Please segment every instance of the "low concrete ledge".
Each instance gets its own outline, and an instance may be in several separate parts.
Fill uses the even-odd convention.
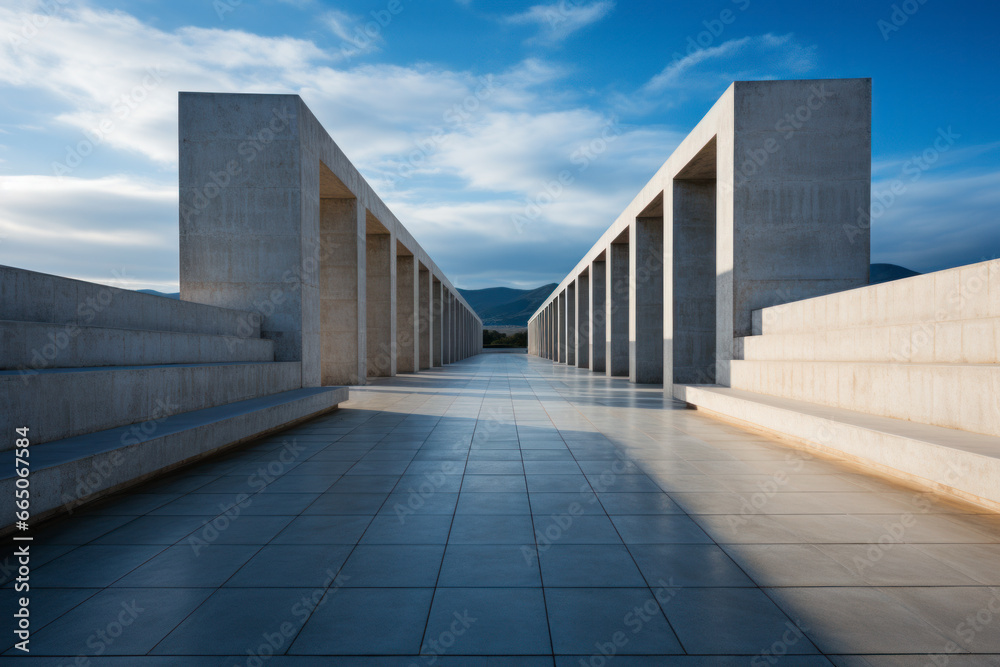
[[[0,301],[3,305],[3,320],[42,322],[65,325],[77,325],[225,335],[252,338],[260,337],[260,319],[253,313],[154,295],[7,266],[0,265]]]
[[[85,326],[76,326],[67,333],[65,325],[34,322],[0,321],[0,369],[29,372],[51,368],[62,368],[236,362],[274,361],[274,342],[268,339],[182,332]]]
[[[871,415],[714,385],[674,385],[674,397],[717,418],[788,440],[797,445],[842,457],[883,474],[898,478],[924,489],[952,496],[1000,512],[1000,438]]]
[[[34,446],[30,448],[32,518],[35,522],[148,480],[171,470],[314,417],[332,409],[350,397],[346,386],[299,389],[172,416],[158,423],[150,435],[136,436],[131,427],[122,427]],[[0,491],[6,498],[14,498],[15,476],[11,456],[0,474]],[[13,503],[4,503],[0,509],[0,534],[10,533],[15,519]]]
[[[11,432],[22,425],[32,427],[34,443],[45,443],[131,424],[158,423],[165,417],[295,389],[301,387],[300,363],[296,362],[234,362],[230,363],[118,366],[48,369],[23,375],[20,371],[0,371],[0,402],[6,409],[0,412],[0,432]],[[0,451],[13,449],[13,441],[0,442]]]

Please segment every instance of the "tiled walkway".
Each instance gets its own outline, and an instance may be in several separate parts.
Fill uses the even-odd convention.
[[[36,534],[32,566],[32,657],[2,658],[4,665],[359,665],[394,666],[559,665],[998,665],[1000,650],[1000,516],[914,492],[837,462],[821,459],[664,402],[662,392],[518,354],[487,354],[435,371],[377,382],[352,392],[352,401],[325,417],[59,521]],[[9,584],[2,613],[9,625],[14,604]]]

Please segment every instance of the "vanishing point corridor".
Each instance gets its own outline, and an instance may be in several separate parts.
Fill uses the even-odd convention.
[[[1000,665],[1000,516],[912,489],[705,416],[663,397],[660,387],[641,386],[517,353],[477,355],[442,369],[378,380],[355,389],[339,410],[53,521],[37,530],[32,548],[33,639],[31,656],[16,658],[23,665],[130,665],[136,656],[163,656],[142,664],[201,666],[372,665],[378,666],[577,665]],[[2,562],[7,595],[13,595],[14,560],[9,551]]]

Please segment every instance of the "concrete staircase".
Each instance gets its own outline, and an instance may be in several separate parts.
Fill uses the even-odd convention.
[[[921,484],[948,491],[994,509],[1000,505],[1000,261],[992,261],[764,309],[754,313],[754,336],[736,339],[731,367],[731,387],[675,386],[674,396],[705,410],[842,455]]]
[[[348,398],[346,387],[303,387],[300,361],[276,361],[273,342],[260,337],[260,319],[251,313],[219,308],[0,266],[0,405],[0,432],[10,435],[0,442],[0,452],[13,449],[15,428],[27,426],[30,430],[32,517],[38,518],[85,502],[248,440],[327,411]],[[14,474],[11,460],[0,471],[0,493],[13,498]],[[7,502],[0,511],[0,527],[14,522],[14,506]]]

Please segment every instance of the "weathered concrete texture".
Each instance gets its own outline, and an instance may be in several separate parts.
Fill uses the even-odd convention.
[[[368,377],[386,377],[395,375],[396,371],[396,296],[395,291],[396,269],[395,244],[390,234],[368,233],[366,237],[366,309],[367,371]]]
[[[591,327],[590,344],[590,369],[595,372],[605,373],[607,307],[606,296],[607,292],[606,277],[606,263],[603,259],[590,264],[591,287],[590,318]]]
[[[628,243],[614,243],[608,246],[606,264],[606,316],[605,321],[606,337],[605,356],[607,376],[629,376],[629,303],[630,299],[629,288],[629,261],[630,249]]]
[[[663,215],[651,217],[638,217],[629,228],[629,279],[629,349],[628,353],[629,377],[631,382],[643,384],[660,384],[663,380],[663,287],[664,283],[663,234]],[[662,212],[662,196],[659,206]]]
[[[590,305],[589,274],[579,275],[576,282],[577,308],[576,328],[577,336],[577,368],[590,368],[591,338]]]
[[[397,247],[396,268],[396,311],[397,373],[414,373],[419,371],[419,346],[420,340],[418,311],[420,294],[418,290],[418,263],[412,255],[400,255]]]

